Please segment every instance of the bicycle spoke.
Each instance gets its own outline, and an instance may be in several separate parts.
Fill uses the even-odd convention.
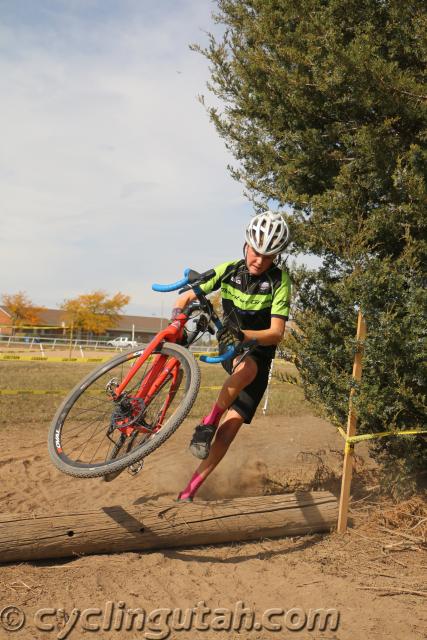
[[[93,422],[95,422],[95,427],[91,434],[87,439],[83,441],[83,450],[80,452],[82,453],[88,442],[95,437],[97,433],[99,433],[106,428],[104,424],[102,424],[102,426],[98,431],[97,428],[102,421],[102,417]],[[76,450],[77,446],[80,446],[80,442],[74,449],[72,449],[70,453],[72,453]],[[64,444],[66,444],[65,441]]]
[[[98,420],[103,420],[107,418],[107,415],[111,415],[111,413],[109,414],[106,412],[102,415],[97,414],[96,417],[90,419],[83,422],[83,425],[81,422],[77,422],[74,427],[67,426],[67,436],[69,437],[75,432],[73,431],[77,431],[81,432],[82,431],[82,427],[90,427],[93,423],[94,421]]]

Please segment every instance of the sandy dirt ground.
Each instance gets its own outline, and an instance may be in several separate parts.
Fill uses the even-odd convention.
[[[365,449],[358,449],[357,470],[363,484],[356,477],[351,529],[341,537],[337,533],[140,553],[104,555],[0,566],[0,638],[22,640],[44,638],[125,638],[166,638],[199,639],[247,638],[251,640],[300,638],[346,640],[395,638],[417,640],[427,637],[426,577],[427,557],[418,544],[397,553],[386,552],[383,545],[400,541],[377,528],[385,514],[394,507],[375,498],[375,471]],[[116,505],[144,504],[147,500],[172,500],[197,464],[186,449],[194,424],[188,419],[164,446],[147,458],[143,471],[133,479],[126,471],[112,483],[71,478],[55,470],[48,457],[46,443],[48,423],[14,424],[3,443],[0,458],[1,483],[0,492],[3,513],[59,513]],[[342,441],[333,426],[310,414],[292,418],[258,416],[250,427],[243,427],[227,456],[202,489],[197,499],[206,500],[289,491],[296,487],[323,488],[339,493]],[[324,625],[312,614],[315,609],[332,609]],[[26,616],[22,628],[12,633],[4,628],[22,622],[22,613]],[[191,629],[178,628],[190,610]],[[138,615],[128,614],[129,609],[141,610]]]

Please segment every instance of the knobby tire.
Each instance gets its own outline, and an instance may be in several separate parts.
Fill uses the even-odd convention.
[[[87,478],[101,477],[110,474],[115,474],[138,462],[154,451],[170,437],[182,423],[190,411],[196,399],[200,385],[200,370],[197,362],[189,350],[178,344],[165,343],[154,353],[177,359],[184,378],[180,391],[182,395],[170,416],[165,415],[165,422],[158,432],[147,438],[120,457],[117,457],[122,446],[114,445],[103,461],[94,463],[85,463],[79,460],[73,460],[64,452],[62,442],[63,429],[67,422],[67,418],[79,401],[95,387],[94,395],[95,409],[81,410],[96,412],[98,404],[100,414],[99,423],[107,425],[108,412],[111,405],[110,415],[114,407],[113,400],[109,406],[106,399],[95,397],[101,393],[96,387],[96,382],[111,371],[136,359],[141,353],[141,349],[133,349],[117,356],[93,371],[76,385],[57,410],[50,427],[48,439],[49,454],[55,466],[61,471],[74,477]],[[96,418],[91,422],[96,425]],[[78,412],[76,419],[78,425]],[[102,433],[102,425],[99,433]]]

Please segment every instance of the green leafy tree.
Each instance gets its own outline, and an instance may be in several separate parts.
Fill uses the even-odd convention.
[[[117,325],[122,309],[129,303],[130,297],[120,292],[111,297],[103,291],[95,291],[88,294],[83,294],[73,299],[65,300],[62,306],[65,312],[68,321],[73,323],[74,328],[91,333],[102,334],[108,329]]]
[[[220,100],[216,106],[207,107],[213,123],[238,162],[230,168],[235,178],[241,181],[257,207],[267,207],[272,201],[288,210],[294,238],[293,252],[310,252],[324,259],[319,271],[295,270],[296,294],[294,315],[301,331],[292,338],[299,370],[308,397],[315,401],[331,419],[342,424],[346,418],[353,357],[357,307],[362,308],[368,327],[363,380],[355,397],[360,432],[369,432],[425,426],[426,377],[425,352],[426,283],[427,133],[427,4],[422,0],[219,0],[215,20],[224,27],[220,38],[210,35],[208,47],[193,46],[210,60],[210,89]],[[379,439],[373,450],[384,463],[388,485],[396,495],[414,490],[416,477],[427,465],[426,439],[420,437]]]

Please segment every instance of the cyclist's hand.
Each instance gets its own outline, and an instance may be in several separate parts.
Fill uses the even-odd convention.
[[[224,327],[217,332],[217,337],[219,348],[219,352],[221,356],[226,350],[228,346],[232,346],[236,351],[240,350],[242,343],[244,339],[244,335],[242,331],[236,327],[230,324],[225,324]]]
[[[171,314],[171,318],[170,319],[172,323],[181,313],[182,313],[183,309],[179,307],[174,307],[172,310]]]

